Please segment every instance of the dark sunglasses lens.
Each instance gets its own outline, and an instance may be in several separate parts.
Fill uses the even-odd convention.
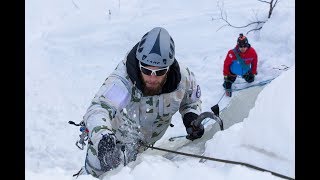
[[[147,75],[151,75],[152,71],[151,71],[147,69],[142,66],[141,67],[142,74],[143,73]]]
[[[156,71],[156,75],[158,76],[162,76],[162,75],[166,74],[167,70],[168,69],[162,69],[164,70],[160,70]]]

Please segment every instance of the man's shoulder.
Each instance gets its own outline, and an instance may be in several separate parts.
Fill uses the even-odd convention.
[[[231,49],[230,49],[227,54],[227,58],[228,56],[231,60],[232,59],[235,57],[235,51],[234,53],[235,49],[235,48]]]
[[[125,61],[121,61],[114,70],[105,80],[104,85],[108,85],[109,86],[117,84],[118,86],[122,86],[128,89],[131,85],[132,84],[128,76],[126,68]]]
[[[180,65],[181,80],[180,82],[184,82],[188,81],[193,80],[195,75],[193,71],[190,67],[183,65],[181,67]]]
[[[236,53],[234,52],[238,50],[235,48],[233,48],[229,50],[228,53],[229,54],[234,54]]]
[[[184,64],[181,64],[180,62],[179,67],[180,65],[180,70],[181,76],[185,76],[191,72],[189,68]]]

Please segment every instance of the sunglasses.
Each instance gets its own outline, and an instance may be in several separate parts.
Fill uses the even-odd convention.
[[[239,44],[240,49],[241,48],[244,48],[248,46],[245,44]]]
[[[151,76],[150,75],[162,76],[165,75],[168,71],[169,70],[169,66],[164,68],[156,69],[157,70],[150,69],[144,66],[142,66],[140,60],[139,63],[140,70],[143,74]]]

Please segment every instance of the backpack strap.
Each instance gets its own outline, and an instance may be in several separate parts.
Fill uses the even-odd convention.
[[[245,63],[243,59],[242,59],[238,53],[236,48],[234,48],[233,51],[237,58],[237,59],[240,63],[242,67],[242,69],[250,69],[250,66],[246,64]]]

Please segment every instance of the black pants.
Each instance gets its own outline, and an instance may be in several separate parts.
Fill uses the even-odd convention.
[[[224,82],[223,87],[226,89],[231,89],[232,84],[232,82],[233,84],[236,79],[237,77],[238,76],[232,73],[230,74],[232,75],[226,76],[228,77],[224,79]],[[242,78],[244,78],[246,82],[250,83],[254,81],[254,76],[250,70],[249,72],[242,76]]]

